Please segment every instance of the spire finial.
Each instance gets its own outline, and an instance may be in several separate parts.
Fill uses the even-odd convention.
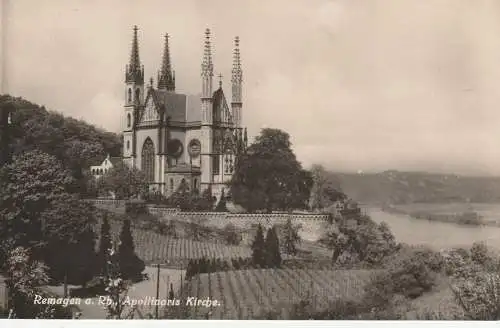
[[[219,80],[219,88],[222,88],[222,82],[223,76],[220,72],[218,76]]]
[[[129,65],[127,65],[127,72],[126,78],[127,82],[143,83],[144,79],[142,72],[142,68],[139,55],[138,29],[137,25],[134,25],[133,30],[133,37]]]
[[[154,87],[153,86],[153,81],[154,83],[153,78],[154,77],[150,77],[150,88]]]
[[[175,91],[175,80],[172,69],[171,65],[169,45],[169,36],[166,32],[165,37],[164,51],[163,54],[161,70],[158,79],[158,89],[165,89],[171,91]]]

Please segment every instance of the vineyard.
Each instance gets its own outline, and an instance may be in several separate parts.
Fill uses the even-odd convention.
[[[151,231],[132,227],[132,234],[135,245],[136,253],[141,259],[148,263],[173,261],[171,263],[187,263],[187,259],[196,259],[204,257],[209,258],[246,258],[251,256],[251,250],[245,246],[231,246],[221,243],[198,241],[185,238],[175,238]],[[109,220],[113,237],[118,239],[122,224],[119,220]]]
[[[319,309],[327,306],[328,302],[337,299],[348,299],[357,300],[363,296],[363,289],[374,271],[362,270],[302,270],[280,269],[255,269],[249,270],[218,272],[196,276],[184,286],[182,293],[185,297],[211,298],[223,303],[219,306],[210,308],[202,307],[188,307],[189,317],[195,319],[202,319],[208,316],[214,319],[250,319],[258,317],[272,310],[280,312],[283,319],[287,316],[286,312],[292,305],[304,300],[310,300],[315,308]]]

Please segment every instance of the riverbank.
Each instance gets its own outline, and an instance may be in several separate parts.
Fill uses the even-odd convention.
[[[485,226],[500,227],[500,204],[462,204],[458,203],[450,204],[431,204],[418,203],[414,204],[394,205],[385,205],[381,207],[381,210],[387,213],[398,215],[405,215],[415,219],[420,219],[430,221],[449,223],[467,226]]]

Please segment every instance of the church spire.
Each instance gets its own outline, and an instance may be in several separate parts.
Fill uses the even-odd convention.
[[[234,122],[237,127],[241,127],[242,119],[242,88],[243,74],[240,56],[240,40],[237,35],[234,40],[233,63],[231,80],[232,90],[232,101],[231,105],[232,109],[232,113],[234,120]]]
[[[242,83],[242,71],[240,55],[239,43],[240,41],[238,36],[236,36],[234,42],[233,60],[232,75],[232,80],[231,78],[232,83],[237,85]]]
[[[172,70],[170,57],[169,42],[169,36],[167,33],[165,36],[165,42],[161,69],[158,76],[158,89],[165,89],[169,91],[175,91],[175,76]]]
[[[210,34],[210,29],[206,28],[205,32],[204,53],[201,67],[202,85],[202,98],[211,98],[212,96],[213,67],[211,47]]]
[[[129,64],[126,68],[126,82],[134,82],[138,84],[143,84],[144,80],[144,69],[141,65],[139,54],[139,45],[137,31],[138,33],[138,27],[134,25],[133,34],[132,46]]]

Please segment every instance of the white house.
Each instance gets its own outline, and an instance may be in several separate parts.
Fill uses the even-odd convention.
[[[97,179],[101,177],[107,172],[111,169],[121,161],[121,157],[111,157],[110,158],[109,153],[106,158],[104,160],[100,165],[95,165],[90,167],[90,171],[91,175],[95,177]]]

